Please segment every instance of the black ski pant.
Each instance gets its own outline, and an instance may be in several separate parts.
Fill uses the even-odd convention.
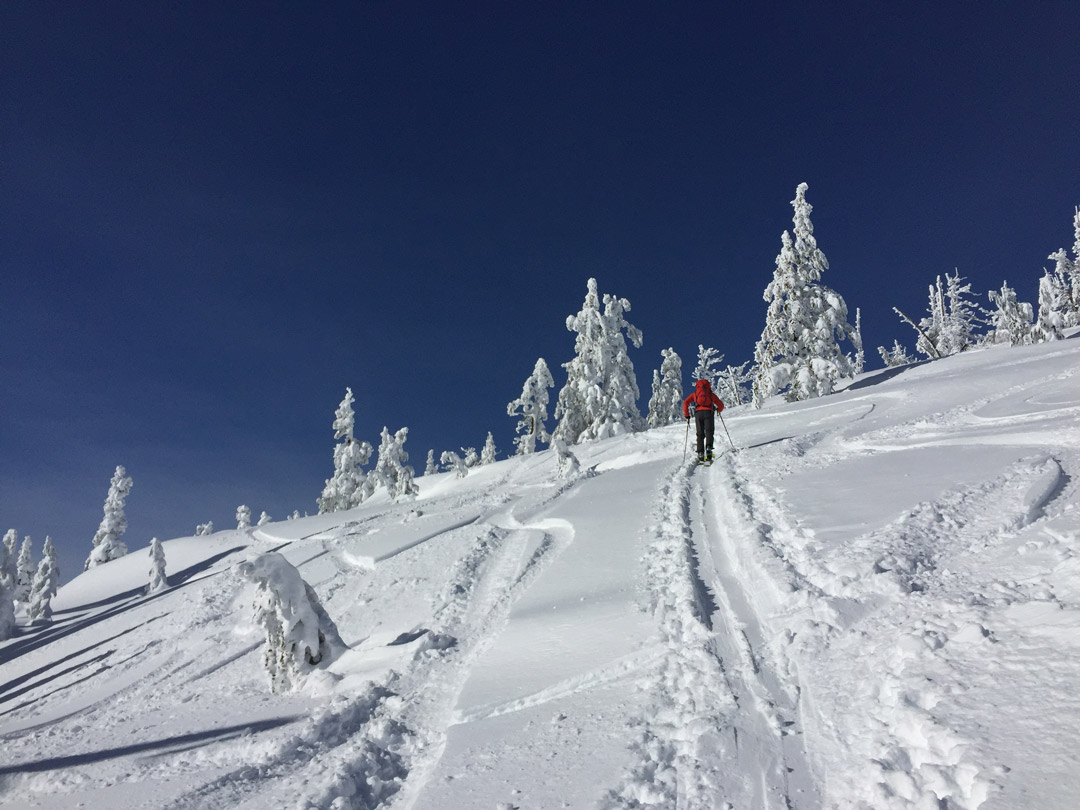
[[[712,409],[702,409],[695,411],[696,435],[696,441],[697,453],[699,457],[703,456],[706,451],[713,451],[715,419],[714,418],[714,413]]]

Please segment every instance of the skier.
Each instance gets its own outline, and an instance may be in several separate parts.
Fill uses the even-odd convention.
[[[715,422],[714,413],[724,410],[724,404],[712,390],[708,380],[701,379],[696,382],[695,390],[683,401],[683,408],[685,419],[689,422],[692,405],[695,418],[697,455],[699,462],[711,462],[713,458],[714,426]]]

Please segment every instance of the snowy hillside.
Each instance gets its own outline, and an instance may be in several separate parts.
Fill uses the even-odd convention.
[[[90,571],[60,589],[52,623],[25,627],[0,647],[0,806],[14,808],[410,808],[414,810],[605,808],[1069,808],[1080,794],[1074,739],[1080,728],[1080,377],[1080,339],[1045,345],[971,352],[919,366],[868,374],[848,390],[820,400],[724,413],[738,453],[727,452],[709,468],[683,463],[684,425],[576,446],[582,474],[560,481],[551,451],[476,468],[463,480],[446,473],[420,478],[417,500],[393,505],[380,493],[356,510],[165,542],[170,588],[144,596],[150,562],[145,548]],[[270,549],[282,552],[316,591],[348,649],[296,691],[272,695],[263,659],[264,634],[252,621],[253,586],[239,574],[238,564]]]

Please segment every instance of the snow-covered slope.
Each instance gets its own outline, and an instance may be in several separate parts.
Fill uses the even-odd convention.
[[[15,808],[411,808],[415,810],[601,808],[1068,808],[1080,793],[1074,741],[1080,726],[1080,511],[1076,506],[1080,460],[1080,339],[1056,344],[975,352],[902,370],[869,374],[843,393],[812,402],[724,414],[736,446],[708,468],[683,463],[683,425],[576,447],[583,474],[558,480],[551,452],[474,469],[464,480],[446,474],[423,477],[418,500],[393,505],[378,495],[356,510],[165,543],[171,588],[144,596],[150,562],[145,549],[91,571],[60,589],[53,622],[27,627],[0,648],[0,805]],[[315,589],[349,649],[295,692],[272,695],[251,608],[254,587],[237,574],[238,563],[271,549],[285,554]]]

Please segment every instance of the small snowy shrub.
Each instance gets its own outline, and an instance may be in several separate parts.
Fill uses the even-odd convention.
[[[462,457],[451,451],[445,451],[441,454],[440,461],[446,470],[455,472],[457,478],[464,478],[468,473],[468,467]]]
[[[580,468],[580,463],[576,456],[568,447],[561,437],[556,435],[553,442],[554,447],[557,453],[556,474],[558,478],[565,479],[573,478],[578,475]]]
[[[271,522],[272,518],[266,511],[262,511],[256,526],[261,526],[265,525],[270,522]]]
[[[145,593],[150,594],[167,589],[166,562],[164,550],[160,541],[156,537],[151,540],[149,555],[151,560],[151,566],[149,570],[149,582]]]
[[[237,508],[236,514],[237,526],[237,530],[244,530],[249,528],[251,524],[251,511],[249,507],[245,505],[242,505]]]
[[[878,351],[886,367],[898,367],[910,364],[915,362],[915,358],[911,357],[905,348],[900,344],[898,340],[894,340],[894,346],[889,351],[883,347],[878,347]]]
[[[195,536],[208,536],[214,532],[213,521],[209,521],[206,523],[197,525],[195,531]]]
[[[239,570],[241,575],[256,585],[253,620],[266,631],[267,644],[264,661],[270,676],[272,690],[276,693],[292,690],[300,685],[304,677],[317,666],[329,664],[344,648],[336,627],[324,610],[316,593],[303,579],[297,570],[281,554],[270,552],[241,564]]]

